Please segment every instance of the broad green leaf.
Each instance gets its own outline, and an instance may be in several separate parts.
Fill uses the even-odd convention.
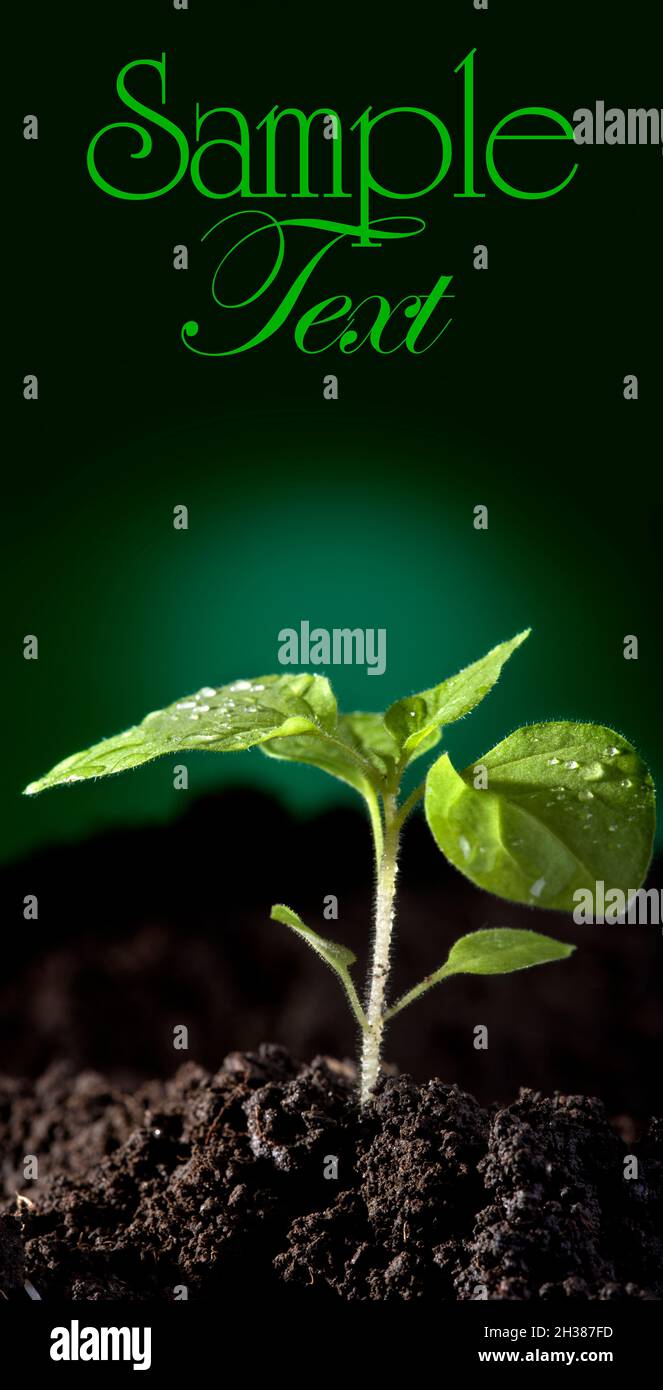
[[[597,882],[626,893],[642,884],[650,860],[655,823],[654,790],[648,770],[628,741],[608,728],[586,724],[557,722],[523,727],[459,775],[445,753],[430,769],[426,781],[425,812],[433,836],[446,857],[475,884],[504,898],[549,908],[573,910],[575,893],[582,889],[595,895]],[[487,772],[487,786],[482,790],[483,769]]]
[[[509,973],[538,965],[568,958],[576,947],[529,930],[500,928],[475,931],[461,938],[454,944],[444,965],[428,976],[399,1000],[387,1013],[386,1017],[392,1017],[429,989],[450,976],[463,973],[486,975]]]
[[[355,713],[341,716],[334,731],[334,741],[314,733],[279,739],[263,746],[262,751],[272,757],[301,762],[315,766],[352,786],[365,795],[368,785],[381,785],[393,770],[398,752],[396,743],[384,724],[382,716],[378,714]]]
[[[321,936],[305,924],[293,910],[282,904],[277,904],[271,908],[271,919],[289,927],[306,942],[327,965],[337,974],[345,990],[352,1009],[363,1030],[366,1026],[366,1019],[348,970],[357,961],[354,953],[342,945]]]
[[[498,645],[481,659],[434,687],[392,704],[385,714],[385,723],[400,747],[404,761],[408,762],[428,751],[438,742],[441,728],[458,720],[475,708],[496,683],[502,668],[513,652],[529,636],[529,628],[508,641]]]
[[[440,978],[462,973],[485,975],[509,973],[540,964],[568,958],[575,949],[574,945],[561,942],[540,933],[523,929],[498,929],[479,930],[462,937],[453,945],[446,963],[438,973]]]
[[[275,738],[297,735],[309,730],[332,731],[337,723],[336,701],[328,681],[322,677],[305,673],[286,676],[264,676],[251,681],[240,680],[219,688],[205,687],[159,711],[148,714],[142,723],[70,757],[56,765],[50,773],[26,787],[26,794],[33,794],[55,785],[113,774],[142,764],[161,755],[192,749],[215,751],[239,751]]]

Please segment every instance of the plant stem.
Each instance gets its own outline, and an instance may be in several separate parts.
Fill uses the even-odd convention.
[[[345,971],[340,976],[348,1001],[362,1032],[366,1029],[366,1016],[360,1001],[349,971]]]
[[[384,846],[384,838],[382,820],[379,799],[373,788],[368,784],[364,793],[369,813],[373,837],[375,854],[376,872],[379,877]]]
[[[367,1013],[367,1021],[362,1043],[360,1101],[362,1105],[367,1102],[378,1079],[384,1023],[384,1000],[389,971],[391,938],[393,929],[398,847],[400,826],[395,796],[391,793],[384,796],[384,840],[378,871],[375,916],[375,931]]]
[[[442,981],[447,975],[454,972],[445,965],[437,971],[431,973],[397,1000],[384,1014],[384,1022],[389,1021],[434,985]]]
[[[426,788],[425,780],[417,787],[413,791],[407,798],[398,811],[398,825],[400,829],[411,812],[414,808],[424,797]]]

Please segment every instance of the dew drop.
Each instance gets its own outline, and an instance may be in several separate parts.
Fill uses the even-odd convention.
[[[604,756],[609,757],[613,757],[619,754],[620,750],[615,746],[610,746],[604,750]]]
[[[589,801],[593,799],[593,792],[588,788],[584,788],[578,792],[578,800],[585,802]]]
[[[216,689],[208,686],[200,689],[198,693],[198,697],[210,698],[216,695]]]
[[[618,830],[618,826],[615,824],[610,824],[608,828],[610,832],[615,832]]]
[[[230,685],[230,689],[235,692],[238,691],[247,691],[251,689],[251,682],[246,680],[238,680]]]
[[[179,710],[194,709],[196,705],[196,700],[190,700],[188,701],[179,702],[175,707]]]
[[[557,757],[553,757],[548,760],[548,764],[552,766],[556,765],[559,763],[559,759]]]
[[[465,836],[461,835],[458,841],[460,848],[466,861],[470,858],[471,852],[471,847],[469,842]]]
[[[541,894],[547,881],[543,877],[536,880],[530,887],[530,892],[534,898],[538,898]]]
[[[627,788],[631,787],[632,783],[631,779],[627,778],[622,779],[620,784],[622,788]]]
[[[603,777],[605,770],[603,766],[600,762],[594,762],[584,766],[581,775],[586,780],[598,780]]]
[[[209,711],[210,706],[206,704],[202,704],[198,706],[199,713],[205,713]]]
[[[573,759],[566,762],[565,764],[566,768],[573,770],[577,769],[579,765],[577,761]]]

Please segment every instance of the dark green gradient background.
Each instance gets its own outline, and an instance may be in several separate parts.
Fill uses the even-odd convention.
[[[194,103],[239,105],[254,123],[273,105],[335,105],[349,124],[364,107],[415,104],[437,111],[457,130],[461,91],[452,69],[475,44],[481,129],[523,104],[549,104],[570,116],[581,105],[661,106],[661,81],[651,6],[633,4],[616,41],[600,5],[497,6],[477,15],[469,3],[412,7],[404,40],[384,26],[362,29],[354,5],[313,14],[310,6],[256,6],[234,18],[210,2],[181,15],[151,2],[113,5],[92,41],[88,9],[43,15],[36,33],[17,32],[9,48],[17,128],[26,110],[40,115],[39,144],[14,141],[11,301],[7,309],[12,367],[5,425],[10,461],[11,524],[4,529],[4,683],[7,699],[0,851],[7,858],[48,840],[81,835],[109,823],[169,816],[183,806],[168,759],[118,778],[26,799],[18,791],[61,758],[194,688],[277,669],[277,631],[307,618],[316,626],[387,627],[388,665],[380,679],[350,666],[329,671],[343,707],[376,708],[443,677],[528,624],[535,630],[488,701],[448,734],[451,753],[464,766],[522,722],[561,717],[605,722],[635,742],[660,779],[661,267],[661,148],[571,148],[581,167],[569,190],[542,204],[510,201],[481,178],[485,201],[458,202],[460,146],[445,184],[427,199],[375,209],[426,217],[424,236],[371,254],[343,249],[321,270],[302,306],[333,293],[426,293],[439,273],[454,274],[454,323],[433,350],[419,358],[300,354],[288,326],[265,346],[235,358],[201,362],[180,345],[179,326],[194,317],[219,339],[228,326],[214,320],[199,237],[232,206],[205,202],[186,182],[165,198],[142,204],[115,203],[91,184],[83,161],[93,131],[122,115],[113,93],[115,73],[130,58],[169,55],[168,109],[191,133]],[[268,760],[257,752],[223,758],[189,752],[190,792],[234,781],[269,787],[304,812],[347,794],[321,773]],[[396,128],[384,168],[402,184],[417,176],[417,153]],[[531,150],[522,164],[533,187],[568,164],[563,145],[537,172]],[[19,383],[29,370],[40,374],[40,402],[23,403]],[[189,272],[171,270],[172,245],[184,240],[191,249]],[[621,379],[631,371],[640,377],[640,401],[624,403]],[[287,200],[275,215],[316,215],[317,205]],[[489,272],[472,271],[472,247],[489,246]],[[25,633],[39,635],[39,662],[21,658]],[[339,376],[340,400],[321,399],[325,373]],[[172,508],[189,506],[189,532],[172,529]],[[476,503],[490,507],[487,534],[471,526]],[[626,633],[639,637],[639,661],[622,659]]]

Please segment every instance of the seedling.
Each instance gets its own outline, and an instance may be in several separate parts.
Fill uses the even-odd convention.
[[[648,770],[629,742],[607,727],[569,722],[549,722],[522,727],[461,773],[454,768],[446,751],[432,763],[424,780],[408,796],[400,796],[405,769],[439,744],[443,728],[470,713],[494,686],[506,661],[529,634],[528,630],[495,647],[486,656],[440,684],[392,704],[385,713],[340,714],[328,679],[308,673],[243,680],[218,688],[208,687],[144,718],[141,724],[69,758],[26,788],[26,794],[130,769],[161,755],[193,749],[227,752],[258,746],[268,755],[315,766],[355,788],[366,802],[374,841],[376,873],[374,937],[365,1008],[360,1001],[351,973],[356,957],[344,946],[319,935],[288,906],[274,905],[271,917],[299,935],[338,976],[362,1034],[360,1101],[366,1103],[378,1078],[385,1024],[432,987],[454,974],[499,975],[568,957],[575,948],[533,931],[495,928],[473,932],[456,940],[445,963],[389,1005],[387,993],[392,943],[399,841],[405,820],[421,800],[434,840],[451,863],[476,885],[508,900],[551,909],[572,910],[577,891],[594,893],[599,880],[628,894],[641,885],[649,863],[654,833],[654,789]]]

